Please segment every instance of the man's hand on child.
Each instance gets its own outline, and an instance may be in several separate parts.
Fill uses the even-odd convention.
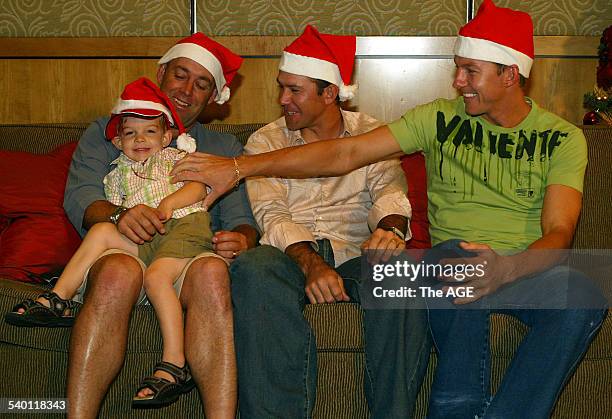
[[[160,214],[157,209],[141,204],[140,204],[126,211],[122,216],[117,225],[118,231],[137,244],[142,244],[146,241],[152,240],[153,236],[158,233],[165,234],[164,224],[160,218]]]

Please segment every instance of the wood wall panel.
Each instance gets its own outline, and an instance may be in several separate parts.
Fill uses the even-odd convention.
[[[143,75],[155,77],[155,60],[91,59],[21,59],[19,60],[0,60],[0,70],[2,75],[0,83],[0,123],[85,122],[90,121],[99,115],[108,114],[124,85]]]
[[[98,44],[89,38],[66,46],[56,40],[39,40],[36,47],[27,40],[12,42],[10,51],[2,47],[9,45],[0,38],[0,123],[87,122],[108,113],[125,84],[143,75],[154,79],[158,55],[174,38],[127,39],[125,52],[108,57],[108,39],[100,39]],[[451,86],[454,67],[452,60],[452,38],[444,37],[359,37],[355,79],[360,86],[357,97],[348,104],[352,108],[364,111],[384,121],[394,120],[407,109],[438,97],[454,97],[455,93]],[[528,94],[544,107],[575,123],[581,123],[583,112],[582,95],[593,88],[595,80],[597,38],[591,37],[536,37],[536,61],[528,87]],[[280,50],[286,41],[285,37],[228,37],[225,41],[247,57],[232,89],[232,98],[228,104],[209,108],[202,119],[229,123],[268,122],[280,116],[280,108],[277,103],[278,90],[275,81]],[[65,58],[71,51],[74,58]],[[586,53],[593,50],[593,57]]]
[[[277,100],[279,92],[276,81],[279,58],[246,58],[243,63],[240,72],[233,82],[231,87],[232,95],[229,102],[221,106],[216,105],[208,107],[201,119],[205,122],[213,120],[229,123],[260,122],[269,122],[281,116],[281,110]]]
[[[408,109],[441,97],[452,98],[457,95],[452,87],[452,77],[454,70],[454,62],[450,59],[403,59],[386,58],[382,59],[361,59],[357,61],[356,74],[359,85],[358,93],[351,104],[356,108],[373,116],[380,120],[390,122],[400,117]]]
[[[553,112],[574,124],[582,124],[583,117],[586,111],[583,107],[583,97],[586,92],[591,91],[596,83],[596,76],[597,60],[576,58],[542,58],[535,61],[528,86],[527,93],[542,107]]]
[[[122,37],[120,43],[115,37],[86,37],[72,38],[68,37],[34,38],[15,37],[15,38],[0,37],[0,57],[11,58],[56,57],[95,57],[158,58],[181,38],[177,37]],[[455,37],[431,36],[357,36],[356,55],[361,56],[427,56],[452,55]],[[534,36],[534,48],[537,56],[559,55],[564,56],[583,56],[596,57],[600,37],[590,36]],[[213,38],[240,55],[250,57],[279,56],[283,48],[296,38],[289,36],[223,36]]]
[[[119,43],[116,37],[85,37],[73,38],[69,37],[35,38],[24,37],[6,38],[0,37],[0,57],[26,58],[37,57],[54,57],[58,58],[67,57],[123,57],[158,58],[162,56],[168,48],[175,44],[182,37],[121,37]],[[294,37],[286,36],[229,36],[225,37],[212,37],[234,52],[243,56],[266,56],[279,55],[283,48],[293,41]],[[434,39],[444,39],[444,37],[430,37]],[[363,37],[365,39],[376,38],[378,37]]]

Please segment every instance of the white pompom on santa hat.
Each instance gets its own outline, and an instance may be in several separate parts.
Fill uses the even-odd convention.
[[[111,140],[117,136],[119,123],[121,118],[127,116],[131,116],[145,118],[154,118],[164,115],[169,127],[173,127],[177,129],[179,133],[177,140],[177,148],[189,152],[194,152],[196,148],[195,140],[186,132],[183,124],[171,100],[159,88],[155,83],[145,77],[142,77],[126,85],[121,95],[111,113],[111,117],[106,126],[105,131],[105,135],[108,140]]]
[[[454,54],[461,57],[488,61],[506,65],[517,65],[521,75],[528,79],[534,58],[533,25],[531,18],[527,13],[506,8],[497,7],[491,0],[484,0],[474,18],[460,29],[455,46]]]
[[[358,86],[350,84],[353,71],[356,46],[356,36],[321,34],[313,26],[308,25],[300,36],[284,49],[280,63],[279,70],[289,73],[327,81],[339,87],[339,97],[340,101],[352,99]]]
[[[215,99],[215,103],[222,104],[229,100],[230,94],[229,86],[241,66],[243,59],[224,46],[201,33],[199,32],[180,40],[164,54],[158,62],[159,65],[164,64],[176,58],[182,57],[191,59],[201,65],[210,72],[214,79],[217,92]]]

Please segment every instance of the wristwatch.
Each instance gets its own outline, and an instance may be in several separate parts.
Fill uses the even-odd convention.
[[[118,206],[110,216],[109,221],[116,225],[117,225],[119,221],[122,214],[126,211],[127,211],[127,208],[122,206]]]
[[[386,231],[389,231],[393,233],[399,237],[402,241],[405,241],[405,234],[400,230],[394,226],[390,226],[392,227],[378,227]]]

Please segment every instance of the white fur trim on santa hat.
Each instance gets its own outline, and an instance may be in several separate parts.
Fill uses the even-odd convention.
[[[192,153],[196,151],[196,142],[194,138],[192,137],[187,133],[183,133],[177,137],[177,149],[185,151],[188,153]]]
[[[353,99],[357,90],[358,86],[357,84],[349,85],[345,85],[343,82],[342,84],[339,88],[339,95],[340,101],[344,101],[348,100]]]
[[[533,63],[533,59],[527,55],[514,49],[488,40],[477,38],[458,36],[455,45],[454,54],[461,57],[487,61],[507,65],[517,64],[520,74],[527,78],[529,77],[531,67]]]
[[[162,58],[158,62],[160,65],[168,62],[176,58],[184,57],[191,59],[204,67],[210,72],[214,79],[217,91],[217,95],[214,100],[221,105],[230,97],[223,99],[222,92],[226,82],[221,64],[219,61],[211,52],[197,44],[191,43],[179,43],[170,48]]]
[[[230,96],[230,90],[228,86],[224,86],[220,93],[217,96],[218,99],[215,100],[215,102],[221,105],[222,104],[229,100]]]
[[[175,125],[174,120],[169,110],[163,105],[159,103],[151,101],[137,100],[124,100],[120,98],[117,101],[115,106],[110,113],[115,114],[120,114],[129,111],[149,109],[150,110],[155,110],[164,113],[169,120],[170,124]],[[138,112],[130,112],[136,114]]]
[[[339,96],[341,102],[353,98],[357,85],[345,85],[342,80],[338,66],[331,62],[311,57],[298,55],[283,51],[279,67],[279,70],[289,73],[327,81],[339,87],[340,91]]]

